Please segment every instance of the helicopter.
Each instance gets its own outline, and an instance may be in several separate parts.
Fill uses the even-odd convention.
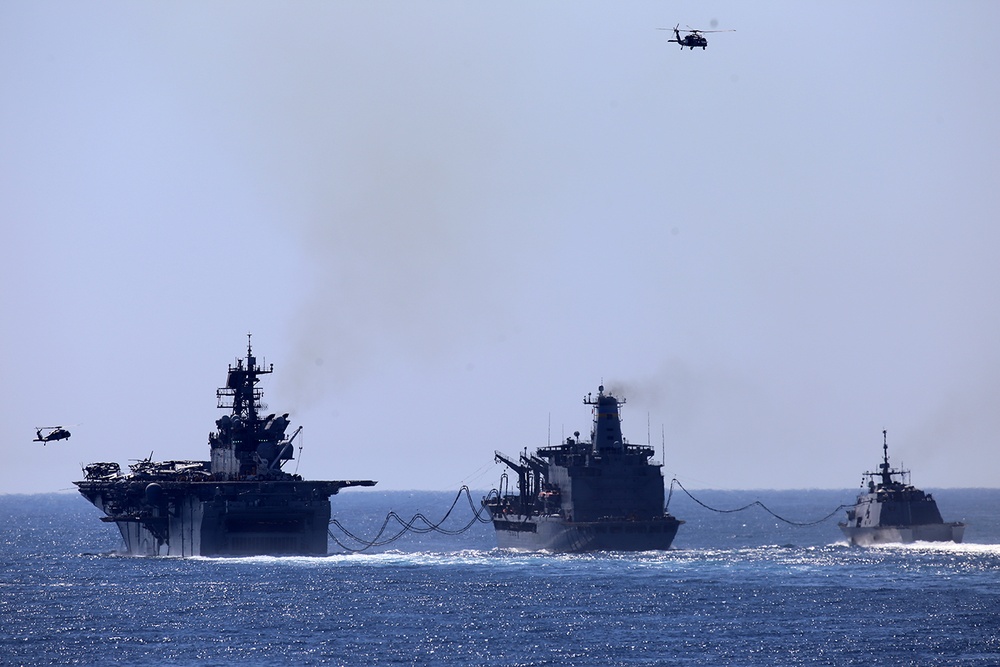
[[[672,30],[675,34],[675,39],[667,40],[670,42],[678,43],[682,51],[685,46],[692,50],[696,47],[700,47],[704,50],[707,46],[708,41],[703,35],[703,33],[732,32],[736,30],[701,30],[688,28],[687,34],[682,37],[679,31],[679,23],[673,28],[657,28],[660,30]]]
[[[55,441],[67,439],[71,436],[71,433],[67,430],[60,426],[54,427],[40,427],[36,428],[37,437],[32,441],[41,442],[45,444],[51,441]],[[42,430],[49,431],[47,434],[43,435]]]

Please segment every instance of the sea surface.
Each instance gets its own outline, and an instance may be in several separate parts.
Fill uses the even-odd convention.
[[[497,550],[490,527],[477,522],[463,495],[443,526],[456,531],[472,521],[471,529],[457,534],[407,533],[383,547],[355,553],[339,545],[362,546],[336,528],[328,557],[138,558],[116,555],[121,543],[116,527],[99,521],[100,512],[75,493],[0,496],[0,665],[497,665],[681,665],[1000,666],[1000,489],[943,489],[933,491],[945,520],[966,520],[966,543],[860,548],[846,546],[836,525],[843,512],[809,527],[790,525],[757,506],[733,514],[711,511],[675,489],[669,510],[685,521],[670,552],[574,555],[524,554]],[[371,541],[391,511],[407,519],[420,512],[434,522],[444,516],[458,492],[387,492],[350,488],[332,499],[336,520],[357,536]],[[784,519],[805,523],[818,520],[854,498],[855,491],[705,491],[690,493],[714,509],[733,509],[758,500]],[[399,533],[399,523],[390,518],[383,538]]]

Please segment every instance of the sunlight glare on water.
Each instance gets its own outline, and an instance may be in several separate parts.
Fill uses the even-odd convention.
[[[335,553],[323,557],[131,558],[101,552],[112,528],[96,520],[83,499],[66,496],[30,507],[0,495],[0,503],[10,516],[26,515],[2,525],[5,568],[0,575],[0,648],[10,664],[124,664],[227,665],[236,662],[265,665],[552,665],[800,665],[984,667],[1000,664],[995,628],[1000,627],[1000,541],[984,530],[968,531],[966,544],[923,544],[857,548],[839,541],[835,524],[793,530],[752,514],[739,521],[686,508],[678,548],[663,552],[570,554],[534,554],[497,549],[488,530],[457,536],[413,536],[377,553]],[[358,524],[379,526],[383,497],[368,508],[356,502]],[[985,504],[1000,498],[955,491],[947,497],[957,505],[964,496]],[[432,509],[451,500],[445,493],[417,498]]]

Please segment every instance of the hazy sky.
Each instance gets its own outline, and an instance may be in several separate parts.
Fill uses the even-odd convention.
[[[665,450],[665,472],[692,488],[853,488],[880,460],[883,428],[888,429],[891,461],[911,468],[918,487],[997,486],[1000,481],[1000,40],[1000,2],[336,2],[11,2],[0,3],[0,222],[3,232],[0,398],[4,407],[0,493],[69,489],[83,462],[206,458],[227,365],[244,355],[250,330],[257,356],[276,367],[263,386],[270,409],[304,425],[299,473],[311,479],[377,479],[381,489],[490,488],[503,470],[492,454],[546,445],[591,425],[582,397],[602,383],[626,396],[624,434]],[[708,50],[680,51],[658,27],[676,25],[737,30],[710,36]],[[45,446],[32,442],[35,426],[69,425],[71,440]]]

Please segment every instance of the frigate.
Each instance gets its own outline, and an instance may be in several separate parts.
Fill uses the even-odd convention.
[[[878,472],[864,472],[862,480],[863,489],[867,479],[867,488],[859,494],[855,505],[847,509],[847,520],[838,524],[850,544],[864,546],[922,541],[933,542],[962,542],[965,524],[961,522],[944,522],[932,495],[914,487],[909,483],[910,471],[893,469],[889,465],[886,430],[883,434],[883,461],[879,466]]]
[[[587,394],[584,404],[592,406],[593,420],[590,440],[581,440],[579,431],[559,445],[542,447],[529,454],[526,448],[516,460],[498,451],[494,460],[503,463],[517,475],[517,493],[511,491],[506,470],[502,475],[499,487],[482,500],[491,516],[499,547],[531,551],[568,552],[665,550],[669,548],[682,522],[667,512],[664,506],[664,480],[660,463],[650,461],[655,452],[652,446],[629,444],[622,435],[620,407],[626,402],[599,386],[597,395]]]
[[[106,514],[101,521],[117,524],[129,555],[212,556],[287,555],[325,555],[331,511],[330,497],[347,487],[375,485],[372,480],[306,481],[300,475],[283,471],[283,465],[293,459],[293,441],[302,429],[301,425],[288,436],[289,414],[267,413],[259,378],[273,372],[273,366],[258,365],[248,338],[247,356],[229,367],[225,386],[217,390],[218,408],[229,411],[216,421],[217,429],[209,434],[210,461],[177,460],[153,462],[152,455],[129,466],[130,473],[123,474],[117,462],[94,463],[84,467],[85,479],[76,483],[81,494]]]

